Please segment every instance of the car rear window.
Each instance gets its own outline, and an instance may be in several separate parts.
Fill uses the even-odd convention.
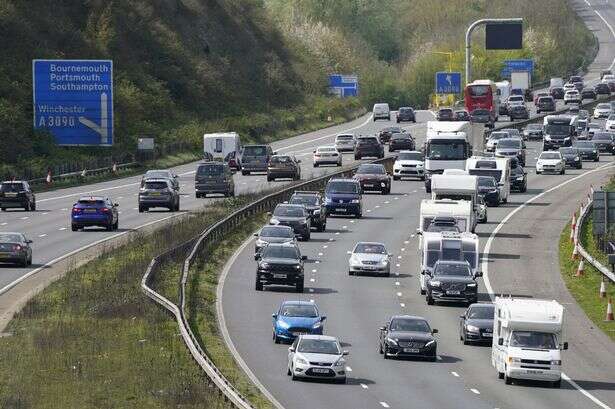
[[[352,140],[353,138],[353,136],[351,135],[337,135],[336,139],[339,140],[345,140],[343,141]]]
[[[197,175],[201,175],[203,176],[205,175],[218,176],[223,174],[223,169],[224,169],[223,165],[219,164],[206,164],[204,165],[200,165],[197,170]]]
[[[166,182],[158,181],[146,181],[145,184],[145,189],[153,189],[157,190],[164,189],[168,187]]]
[[[19,192],[25,190],[23,183],[19,182],[5,182],[0,185],[0,191],[5,192]]]
[[[397,133],[392,135],[392,139],[400,140],[411,139],[411,135],[407,133]]]
[[[359,138],[358,141],[359,144],[378,144],[378,142],[377,138]]]
[[[263,237],[272,237],[293,238],[294,236],[293,229],[279,226],[266,226],[261,229],[260,236]]]
[[[243,155],[246,156],[266,156],[267,154],[267,150],[266,146],[246,146],[243,151]]]
[[[81,199],[77,202],[80,204],[85,205],[92,205],[101,206],[105,204],[106,203],[102,200],[92,199]]]

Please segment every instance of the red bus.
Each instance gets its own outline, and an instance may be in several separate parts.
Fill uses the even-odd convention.
[[[476,80],[473,82],[466,85],[464,92],[465,108],[470,113],[479,108],[488,110],[491,112],[493,121],[497,121],[499,112],[499,107],[500,103],[499,98],[498,89],[495,83],[490,80]]]

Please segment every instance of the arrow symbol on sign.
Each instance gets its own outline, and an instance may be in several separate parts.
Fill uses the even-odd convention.
[[[451,78],[452,78],[451,75],[446,75],[446,81],[450,84],[448,85],[452,85]]]
[[[107,93],[101,93],[100,99],[101,109],[101,122],[100,126],[94,122],[82,116],[79,117],[79,122],[89,128],[98,133],[101,137],[101,144],[107,144],[108,126],[107,98]]]

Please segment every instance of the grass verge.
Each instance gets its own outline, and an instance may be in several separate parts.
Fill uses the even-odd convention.
[[[203,408],[212,409],[227,408],[228,404],[210,384],[206,376],[193,361],[179,336],[175,321],[146,297],[140,290],[141,278],[152,257],[196,235],[208,226],[255,198],[246,196],[213,204],[202,212],[176,221],[149,235],[136,235],[129,245],[102,252],[100,257],[82,267],[73,269],[28,302],[10,323],[6,330],[9,335],[0,338],[0,408]],[[177,299],[177,281],[171,272],[172,265],[167,265],[158,276],[155,288]]]
[[[570,232],[570,223],[564,229],[561,235],[559,245],[559,252],[560,268],[563,279],[568,289],[583,310],[594,324],[608,335],[611,339],[615,341],[615,323],[604,321],[606,313],[608,296],[615,298],[615,285],[611,284],[607,284],[607,298],[599,298],[599,291],[602,274],[588,263],[585,263],[585,274],[580,277],[575,277],[579,262],[571,260],[571,256],[573,251],[573,245],[570,240],[569,236]],[[583,246],[590,254],[595,255],[599,253],[595,242],[591,232],[591,217],[586,220],[581,230],[579,238]]]

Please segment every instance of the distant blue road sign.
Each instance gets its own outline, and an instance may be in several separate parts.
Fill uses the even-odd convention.
[[[436,72],[436,94],[461,94],[461,72]]]
[[[54,137],[58,145],[69,146],[84,145],[109,146],[113,145],[113,64],[111,60],[33,60],[33,84],[34,128],[48,130]]]
[[[502,78],[510,78],[512,72],[529,72],[533,75],[534,67],[534,61],[530,59],[520,59],[516,60],[504,60],[504,67],[501,72]]]
[[[336,95],[340,97],[358,96],[358,88],[359,88],[357,75],[352,75],[331,74],[329,77],[329,88],[331,93]]]

